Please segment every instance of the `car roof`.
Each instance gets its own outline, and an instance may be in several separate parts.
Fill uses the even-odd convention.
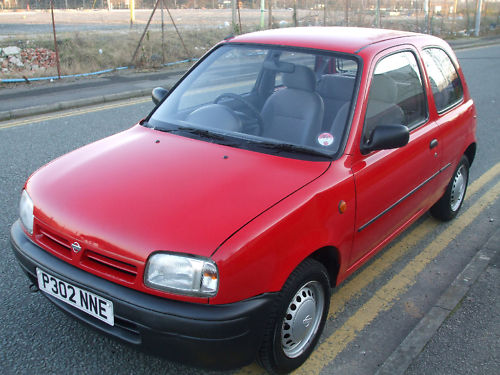
[[[422,37],[423,34],[401,31],[381,29],[348,27],[297,27],[293,28],[286,28],[261,31],[245,34],[229,39],[228,42],[233,43],[241,43],[264,44],[290,46],[328,50],[349,53],[355,53],[368,46],[381,42],[396,39],[415,37]]]

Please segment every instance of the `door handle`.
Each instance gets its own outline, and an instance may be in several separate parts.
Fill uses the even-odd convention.
[[[437,139],[433,139],[430,143],[430,149],[431,149],[435,148],[438,144],[438,140]]]

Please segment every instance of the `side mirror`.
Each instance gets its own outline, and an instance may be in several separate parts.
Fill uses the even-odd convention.
[[[392,149],[402,147],[408,144],[409,138],[409,131],[407,127],[403,125],[378,125],[372,132],[369,143],[363,145],[361,150],[364,155],[372,151],[379,150],[388,149]]]
[[[152,90],[152,100],[155,105],[158,105],[165,97],[168,94],[168,90],[161,87],[157,87]]]

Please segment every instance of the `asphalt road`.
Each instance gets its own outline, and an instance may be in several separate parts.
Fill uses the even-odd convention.
[[[498,146],[500,141],[498,107],[500,103],[498,66],[500,62],[500,45],[461,51],[458,55],[478,109],[478,153],[471,171],[471,184],[461,215],[448,224],[441,224],[425,215],[397,240],[338,288],[332,298],[330,316],[318,349],[298,373],[372,374],[394,350],[495,230],[500,222],[500,150]],[[152,102],[130,101],[99,107],[91,107],[79,112],[71,111],[16,122],[17,126],[0,128],[0,249],[3,258],[0,264],[0,374],[140,374],[144,373],[179,374],[211,373],[150,356],[93,331],[63,314],[40,294],[29,292],[27,279],[17,265],[9,245],[9,227],[16,219],[19,194],[25,180],[36,169],[54,158],[80,146],[127,128],[152,108]],[[455,374],[481,374],[464,362]],[[263,373],[253,365],[231,373]],[[455,341],[465,340],[458,331]]]

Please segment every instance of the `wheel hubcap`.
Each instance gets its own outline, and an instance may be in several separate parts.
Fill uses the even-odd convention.
[[[281,337],[282,347],[285,354],[290,358],[294,358],[300,355],[309,347],[311,342],[318,330],[324,307],[324,295],[322,286],[319,282],[313,281],[307,283],[300,288],[291,300],[282,323]]]
[[[463,164],[457,171],[454,177],[453,183],[451,191],[450,207],[452,211],[457,211],[461,204],[463,200],[467,183],[467,173],[466,169]]]

